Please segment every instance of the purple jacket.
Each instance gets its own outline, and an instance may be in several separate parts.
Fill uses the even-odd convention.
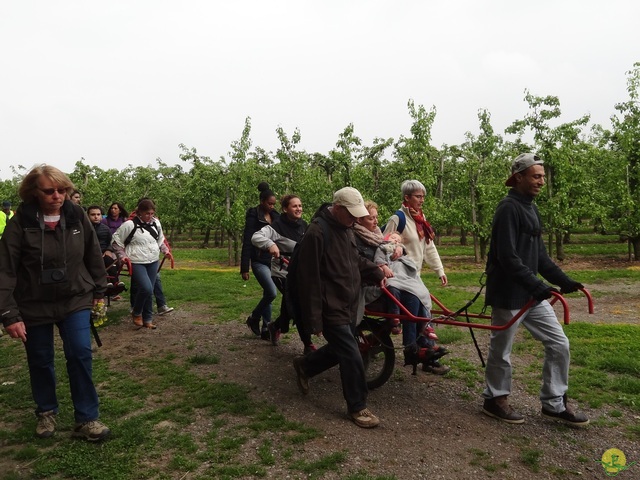
[[[115,220],[114,220],[109,216],[108,215],[102,219],[101,223],[106,225],[110,228],[111,234],[115,233],[115,231],[127,220],[120,217],[119,217]]]

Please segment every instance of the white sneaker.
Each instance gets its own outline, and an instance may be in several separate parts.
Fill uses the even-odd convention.
[[[174,308],[167,305],[164,305],[160,307],[159,306],[157,314],[159,315],[163,315],[169,313],[174,310]]]

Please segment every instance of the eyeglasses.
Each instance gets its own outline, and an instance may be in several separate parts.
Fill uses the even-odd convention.
[[[418,199],[424,199],[425,197],[425,195],[414,195],[416,194],[412,195],[414,197]]]
[[[67,193],[67,189],[65,188],[48,188],[42,189],[44,188],[38,188],[43,194],[47,196],[51,196],[56,192],[61,195],[65,195]]]

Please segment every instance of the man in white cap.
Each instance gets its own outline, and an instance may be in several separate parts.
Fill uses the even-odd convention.
[[[342,387],[349,417],[358,427],[369,428],[379,425],[379,419],[368,410],[366,401],[368,393],[363,363],[354,334],[354,330],[359,300],[361,283],[382,284],[385,275],[378,266],[358,254],[351,228],[357,218],[369,215],[361,195],[355,188],[345,187],[335,192],[332,205],[320,211],[311,223],[298,247],[296,254],[296,277],[298,300],[300,309],[296,325],[310,333],[323,335],[328,342],[325,346],[304,356],[294,359],[298,385],[304,395],[309,392],[309,379],[332,367],[339,365]]]
[[[568,378],[570,354],[569,342],[548,300],[554,292],[568,294],[584,287],[566,275],[549,257],[542,238],[542,223],[534,200],[545,183],[545,173],[542,159],[532,153],[526,153],[518,156],[512,164],[511,175],[506,183],[511,189],[498,206],[493,219],[491,240],[487,263],[486,304],[492,306],[492,325],[505,325],[532,298],[537,302],[509,329],[492,331],[486,368],[483,413],[508,423],[517,424],[524,422],[524,417],[515,411],[508,401],[508,396],[511,392],[512,371],[510,357],[517,328],[521,324],[538,340],[542,342],[545,351],[540,398],[542,405],[542,416],[578,427],[585,426],[590,422],[583,413],[575,412],[567,403]],[[538,273],[549,283],[561,286],[560,292],[539,278]]]

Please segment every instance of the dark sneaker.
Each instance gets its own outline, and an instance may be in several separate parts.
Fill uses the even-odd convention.
[[[72,437],[82,438],[92,442],[99,441],[107,437],[110,433],[109,428],[101,422],[97,420],[85,422],[76,425],[72,433]]]
[[[558,413],[550,411],[542,407],[542,416],[546,418],[562,422],[570,426],[577,427],[585,427],[589,424],[589,420],[585,414],[573,412],[570,407],[566,406],[565,411]]]
[[[305,356],[313,352],[317,351],[317,347],[312,343],[304,346],[303,355],[305,355]]]
[[[375,427],[380,423],[379,418],[367,409],[366,408],[358,412],[351,412],[349,415],[356,425],[362,428],[371,428]]]
[[[39,438],[49,438],[53,436],[55,432],[56,420],[56,415],[54,411],[48,411],[37,414],[37,418],[36,435]]]
[[[254,318],[250,316],[246,319],[246,324],[253,333],[254,335],[259,336],[261,335],[260,324],[260,318]]]
[[[309,392],[309,386],[308,377],[304,371],[303,365],[304,357],[296,357],[293,361],[293,365],[297,375],[297,383],[300,390],[302,394],[307,395]]]
[[[423,363],[422,371],[423,371],[437,375],[444,375],[452,369],[449,366],[440,364],[438,361],[433,361],[429,363]]]
[[[520,424],[524,423],[524,417],[515,411],[508,402],[507,396],[501,396],[499,397],[495,397],[491,399],[485,399],[482,411],[487,415],[510,424]]]
[[[106,296],[114,297],[119,296],[120,293],[126,290],[126,286],[123,282],[119,282],[115,285],[109,282],[107,285],[107,289],[105,293]]]
[[[275,346],[279,345],[280,337],[281,336],[280,329],[278,329],[276,324],[273,322],[268,325],[268,330],[271,343]]]

